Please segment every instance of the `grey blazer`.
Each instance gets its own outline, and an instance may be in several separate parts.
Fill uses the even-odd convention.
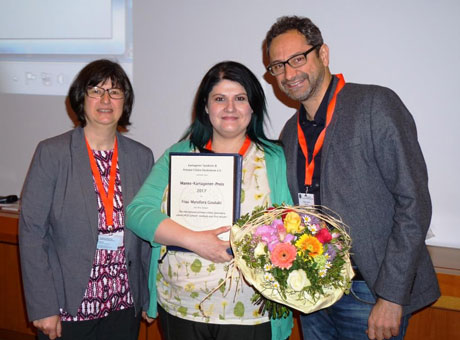
[[[98,234],[98,221],[97,200],[94,190],[92,175],[82,128],[76,128],[63,134],[40,142],[35,153],[23,188],[19,227],[19,240],[22,274],[28,316],[31,321],[58,314],[61,307],[74,316],[81,303],[88,281],[95,253]],[[153,164],[153,156],[151,150],[141,144],[117,133],[119,152],[119,165],[123,195],[124,207],[128,205],[150,171]],[[135,236],[129,229],[125,229],[124,244],[125,244],[129,283],[137,313],[148,308],[148,272],[151,248],[149,244]]]
[[[389,89],[377,86],[347,83],[338,95],[334,115],[326,134],[321,157],[321,204],[335,211],[351,229],[353,258],[369,287],[376,296],[403,305],[405,313],[410,313],[435,301],[440,294],[435,272],[425,244],[425,239],[431,219],[431,206],[426,165],[418,142],[414,120],[397,95]],[[287,161],[289,187],[294,202],[298,203],[297,156],[298,149],[296,119],[295,115],[286,123],[281,136]]]

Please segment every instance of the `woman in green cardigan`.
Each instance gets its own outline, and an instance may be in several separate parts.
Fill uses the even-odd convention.
[[[199,152],[205,150],[220,153],[240,153],[243,157],[241,205],[241,214],[251,212],[255,206],[292,203],[287,184],[284,154],[281,147],[267,140],[262,126],[266,115],[265,96],[262,87],[252,72],[242,64],[228,61],[213,66],[204,77],[198,90],[194,106],[195,119],[188,130],[186,139],[170,147],[158,161],[137,195],[127,209],[127,226],[140,237],[150,242],[153,247],[149,282],[151,303],[148,315],[155,318],[157,314],[156,301],[164,335],[167,340],[184,339],[261,339],[285,340],[290,334],[293,323],[292,316],[271,321],[267,315],[260,315],[259,308],[250,301],[256,291],[243,280],[238,284],[228,283],[205,299],[209,292],[225,279],[231,257],[227,252],[230,243],[217,237],[230,232],[228,226],[209,231],[192,231],[175,222],[166,215],[167,205],[170,152]],[[183,251],[162,250],[162,245],[179,246]],[[198,309],[201,301],[204,314]]]

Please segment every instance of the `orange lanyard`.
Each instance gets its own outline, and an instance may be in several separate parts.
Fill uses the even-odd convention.
[[[298,139],[299,145],[305,157],[306,162],[305,165],[306,169],[305,174],[305,186],[311,186],[315,165],[315,158],[316,156],[323,146],[325,135],[326,130],[330,123],[332,119],[336,103],[337,94],[338,94],[345,84],[345,82],[342,74],[337,74],[338,82],[333,96],[328,105],[326,116],[326,123],[324,128],[319,135],[315,144],[312,157],[311,162],[308,162],[308,151],[306,139],[300,124],[298,115],[297,124]]]
[[[248,149],[251,143],[251,141],[247,135],[244,142],[238,153],[242,156],[244,156]],[[212,150],[212,140],[210,139],[206,145],[205,148],[209,150]]]
[[[118,158],[118,152],[117,139],[115,139],[114,151],[112,156],[112,160],[110,172],[109,177],[108,192],[105,191],[102,181],[101,175],[98,169],[95,158],[92,151],[86,138],[85,139],[87,148],[92,172],[93,176],[95,180],[104,209],[106,217],[106,224],[108,228],[113,227],[113,214],[114,204],[113,200],[114,196],[115,186],[116,171]]]

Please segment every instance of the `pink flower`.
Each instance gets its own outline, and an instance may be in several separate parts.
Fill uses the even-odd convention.
[[[270,225],[264,225],[257,227],[257,228],[254,234],[262,238],[270,238],[275,232],[274,228]]]
[[[260,237],[260,240],[266,244],[267,244],[269,250],[272,251],[275,245],[279,243],[279,239],[276,228],[271,225],[262,225],[256,229],[255,234],[256,236]]]
[[[286,243],[290,243],[295,239],[294,235],[287,233],[286,229],[281,219],[275,219],[271,225],[263,225],[257,228],[254,235],[259,237],[261,241],[266,244],[270,252],[272,252],[275,246],[281,242]]]
[[[282,220],[280,219],[276,219],[272,222],[272,226],[275,228],[278,235],[278,239],[282,242],[286,242],[284,240],[287,234],[287,232]]]
[[[270,242],[267,243],[267,246],[270,252],[272,252],[274,250],[275,246],[279,244],[280,242],[278,238],[277,237],[272,239],[271,238]]]
[[[278,233],[279,234],[286,233],[286,229],[284,225],[282,220],[280,219],[276,219],[272,222],[271,226],[275,228]]]
[[[339,232],[333,232],[332,234],[332,238],[335,239],[339,238],[341,235]]]
[[[278,243],[274,248],[270,256],[271,261],[274,266],[284,269],[289,269],[292,265],[292,264],[296,257],[297,252],[295,246],[289,243]]]
[[[328,243],[332,240],[332,236],[328,229],[326,228],[324,228],[320,230],[315,236],[322,244]]]
[[[291,243],[295,238],[295,236],[291,234],[287,233],[281,241],[285,243]]]

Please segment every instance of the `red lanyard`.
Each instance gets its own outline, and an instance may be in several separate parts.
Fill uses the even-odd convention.
[[[112,157],[111,167],[110,171],[108,188],[108,192],[105,191],[102,181],[101,175],[98,169],[95,158],[92,151],[86,138],[85,139],[87,148],[92,172],[94,178],[96,183],[97,187],[104,209],[106,217],[106,224],[108,228],[113,227],[113,214],[114,204],[113,200],[114,196],[115,186],[116,171],[118,158],[118,152],[117,139],[115,139],[114,151]]]
[[[251,141],[247,135],[243,144],[238,153],[242,156],[244,156],[248,149],[251,143]],[[206,145],[205,148],[209,150],[212,150],[212,140],[210,139]]]
[[[316,156],[323,146],[325,135],[326,130],[330,123],[332,119],[336,103],[336,98],[338,94],[345,84],[345,82],[342,74],[337,74],[338,82],[333,96],[328,105],[326,117],[326,123],[324,128],[319,135],[315,144],[312,157],[311,162],[308,162],[308,151],[306,139],[303,132],[299,122],[299,115],[297,121],[297,125],[298,139],[299,145],[305,157],[306,162],[305,165],[305,186],[311,186],[315,165],[315,158]]]

